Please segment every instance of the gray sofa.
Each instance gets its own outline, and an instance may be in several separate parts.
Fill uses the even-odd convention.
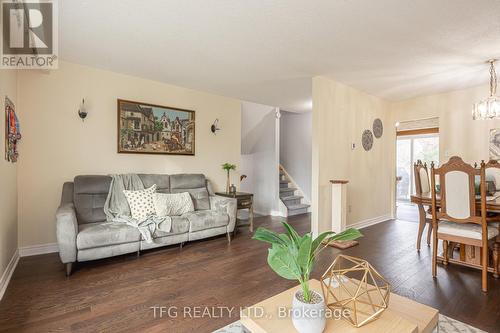
[[[174,193],[189,192],[193,200],[195,211],[187,213],[181,216],[172,216],[172,230],[168,233],[157,230],[153,235],[154,243],[144,242],[138,229],[126,224],[107,222],[103,208],[110,187],[111,177],[100,175],[84,175],[75,177],[73,182],[64,183],[62,193],[61,203],[56,213],[57,229],[57,237],[60,259],[66,266],[66,274],[70,276],[73,263],[110,257],[143,250],[175,244],[181,245],[185,242],[225,234],[231,242],[230,233],[234,230],[236,219],[236,199],[227,198],[213,195],[209,189],[208,182],[203,174],[182,174],[170,175],[148,174],[139,174],[145,188],[157,184],[157,192],[166,193]]]

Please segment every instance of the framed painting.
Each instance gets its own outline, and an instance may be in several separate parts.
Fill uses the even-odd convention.
[[[489,147],[489,151],[490,159],[499,161],[500,159],[500,129],[491,129],[490,132]]]
[[[118,99],[117,103],[118,115],[118,153],[164,154],[179,155],[195,155],[195,111],[126,100]]]

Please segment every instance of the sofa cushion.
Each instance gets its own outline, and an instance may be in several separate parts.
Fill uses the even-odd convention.
[[[123,223],[102,222],[100,223],[88,223],[79,226],[79,232],[77,236],[77,248],[80,250],[104,246],[114,245],[140,241],[141,239],[141,235],[138,229]]]
[[[229,217],[227,214],[215,211],[209,210],[201,210],[187,213],[182,216],[187,218],[190,224],[190,232],[198,231],[218,227],[227,226],[229,222]]]
[[[138,176],[141,180],[144,186],[144,188],[148,188],[152,186],[153,185],[157,185],[156,192],[161,193],[170,193],[170,176],[165,174],[138,174]]]
[[[171,231],[167,232],[156,229],[153,235],[153,238],[157,238],[166,237],[179,234],[187,233],[189,230],[189,222],[186,217],[176,216],[171,216],[171,220],[172,224]]]
[[[190,195],[187,191],[182,193],[154,193],[153,196],[154,207],[156,215],[161,217],[170,216],[179,216],[191,211],[194,211],[194,206]]]
[[[202,174],[178,174],[176,175],[171,175],[170,178],[171,193],[176,193],[189,192],[192,198],[195,210],[205,210],[210,209],[209,196],[206,183],[206,177]]]
[[[152,186],[146,189],[133,191],[125,190],[123,192],[129,205],[131,213],[132,218],[140,221],[144,221],[150,216],[155,214],[155,212],[153,196],[156,190],[156,185],[152,185]]]
[[[111,177],[100,175],[86,175],[82,176],[78,176],[74,178],[74,186],[73,199],[75,208],[77,215],[77,219],[79,224],[105,221],[106,219],[103,208],[108,194],[111,181]]]

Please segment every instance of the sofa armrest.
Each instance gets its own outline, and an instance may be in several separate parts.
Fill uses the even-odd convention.
[[[68,263],[75,262],[77,258],[77,252],[76,239],[78,232],[78,226],[75,209],[73,203],[64,203],[57,209],[56,216],[56,232],[59,249],[59,253],[62,263]]]
[[[229,215],[229,223],[227,227],[227,232],[233,232],[235,227],[236,222],[237,210],[237,201],[235,198],[231,198],[220,196],[214,195],[216,196],[210,196],[210,204],[211,210],[218,211]]]

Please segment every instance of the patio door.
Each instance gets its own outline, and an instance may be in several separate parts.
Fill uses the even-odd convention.
[[[433,160],[437,165],[439,162],[439,133],[429,133],[431,134],[411,135],[402,135],[397,137],[397,142],[396,175],[398,178],[396,190],[396,201],[409,202],[410,200],[410,196],[415,192],[415,188],[413,170],[413,165],[417,160],[421,160],[429,166]]]

